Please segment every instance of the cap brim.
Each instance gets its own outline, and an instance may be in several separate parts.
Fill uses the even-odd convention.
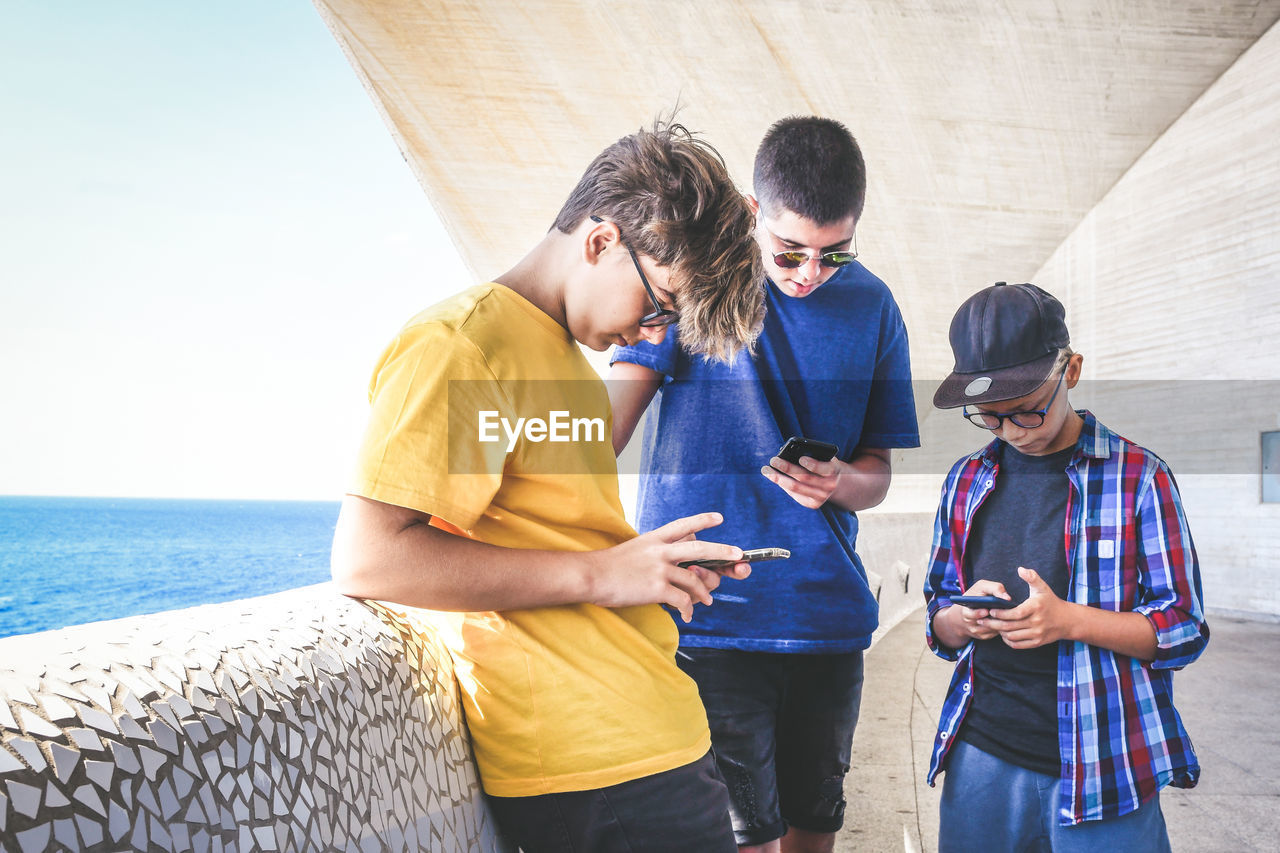
[[[939,409],[957,408],[966,405],[990,403],[1014,399],[1032,393],[1045,382],[1058,358],[1058,352],[1050,352],[1044,356],[1027,363],[997,370],[973,373],[951,373],[936,390],[932,404]]]

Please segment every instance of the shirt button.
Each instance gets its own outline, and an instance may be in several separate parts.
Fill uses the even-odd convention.
[[[944,731],[942,731],[939,736],[941,740],[945,741],[948,737],[948,732]]]
[[[970,691],[970,685],[966,683],[966,684],[962,685],[962,692],[967,693]]]

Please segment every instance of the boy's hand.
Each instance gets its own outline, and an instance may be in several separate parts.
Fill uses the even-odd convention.
[[[836,458],[823,462],[807,456],[802,456],[798,464],[786,461],[775,455],[769,465],[761,468],[761,474],[780,487],[795,501],[806,508],[815,509],[822,507],[836,490],[845,464]]]
[[[1066,638],[1070,622],[1069,611],[1073,605],[1059,598],[1034,570],[1019,566],[1018,575],[1029,584],[1030,591],[1029,598],[1017,607],[1003,611],[991,611],[983,622],[999,632],[1007,645],[1015,649],[1027,649],[1036,648]]]
[[[718,587],[722,574],[741,580],[751,574],[748,563],[738,562],[720,572],[696,566],[687,569],[678,566],[678,562],[694,560],[740,560],[743,551],[739,547],[697,540],[696,532],[721,524],[723,520],[721,514],[712,512],[679,519],[619,545],[592,553],[596,560],[590,581],[591,591],[589,601],[600,606],[621,607],[655,603],[666,604],[679,611],[684,622],[691,622],[693,603],[712,604],[711,591]]]
[[[939,620],[945,618],[946,632],[947,636],[939,635],[946,645],[952,648],[959,648],[969,639],[987,640],[997,636],[999,632],[982,621],[994,611],[983,608],[970,608],[963,605],[954,604],[934,616],[934,631],[938,635]],[[965,590],[965,594],[976,595],[995,595],[1006,599],[1010,597],[1003,585],[991,580],[984,579],[977,581]],[[948,639],[959,639],[963,642],[947,642]]]

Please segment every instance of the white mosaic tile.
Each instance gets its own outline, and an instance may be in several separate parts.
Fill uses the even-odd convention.
[[[57,743],[49,744],[56,777],[61,783],[66,784],[79,763],[80,754],[78,750],[72,749]]]
[[[57,809],[70,803],[66,796],[50,781],[46,786],[44,794],[44,802],[43,804],[46,809]]]
[[[2,694],[6,696],[12,702],[19,702],[34,707],[38,704],[32,695],[22,684],[17,678],[13,678],[7,683],[3,685]],[[14,660],[21,660],[21,658],[15,656]]]
[[[464,850],[501,851],[478,793],[447,653],[412,613],[352,602],[323,586],[242,602],[51,632],[40,637],[43,658],[18,669],[8,668],[7,640],[0,640],[0,721],[15,734],[0,752],[0,770],[5,782],[40,782],[18,789],[24,813],[7,787],[0,794],[0,827],[8,838],[23,838],[31,849],[79,844],[202,850],[448,849],[423,833],[426,805],[446,803],[436,833]],[[418,789],[435,783],[429,797]]]
[[[35,774],[41,774],[48,768],[48,764],[35,741],[18,737],[6,741],[6,745],[17,753],[26,763]]]
[[[78,813],[74,818],[81,838],[85,847],[91,849],[96,847],[104,841],[104,831],[100,823]]]
[[[44,738],[56,738],[62,733],[60,728],[45,720],[32,711],[25,708],[19,708],[16,715],[21,726],[28,735],[37,735]]]
[[[64,732],[78,749],[83,750],[97,752],[105,749],[102,739],[90,729],[76,727],[68,729]]]
[[[106,818],[106,807],[102,800],[102,795],[93,790],[93,785],[80,785],[72,794],[72,798],[78,800],[82,803],[91,808],[101,816]]]
[[[70,697],[84,702],[86,697],[70,688],[53,685],[54,693],[47,693],[41,696],[40,701],[45,713],[45,717],[52,723],[61,723],[73,718],[75,714],[73,708],[61,697],[70,693]]]
[[[84,762],[85,776],[105,792],[110,792],[115,766],[112,762],[86,759]]]
[[[11,753],[4,749],[0,749],[0,774],[4,774],[10,771],[25,769],[25,765],[20,761]]]
[[[38,825],[34,828],[18,832],[16,836],[19,849],[24,853],[42,853],[48,845],[51,837],[51,826],[47,823]]]
[[[115,718],[116,723],[121,733],[130,740],[151,742],[151,735],[132,716],[126,715],[122,715]]]
[[[6,782],[7,793],[16,813],[34,818],[39,814],[42,798],[42,793],[39,787],[15,781],[10,780]]]
[[[111,711],[112,709],[110,694],[107,690],[97,685],[84,684],[81,688],[90,701],[100,709],[106,711]]]

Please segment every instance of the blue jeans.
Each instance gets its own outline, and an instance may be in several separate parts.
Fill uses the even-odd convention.
[[[739,845],[759,845],[785,835],[788,826],[817,833],[834,833],[842,827],[845,809],[843,783],[850,766],[852,740],[859,713],[863,679],[863,653],[858,651],[842,654],[788,654],[682,647],[676,657],[678,666],[696,681],[707,712],[717,765],[729,789],[734,834]]]
[[[939,853],[1096,853],[1170,853],[1170,846],[1158,795],[1135,811],[1117,818],[1086,822],[1073,826],[1061,826],[1058,821],[1060,779],[1012,765],[959,739],[952,745],[946,764],[940,810]]]

